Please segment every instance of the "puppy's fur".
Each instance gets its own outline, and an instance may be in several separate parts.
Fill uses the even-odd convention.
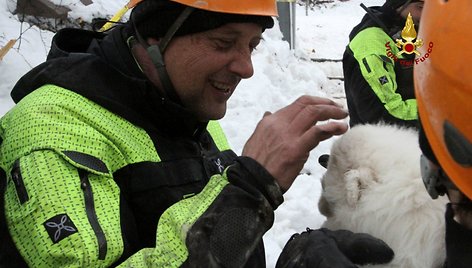
[[[322,178],[323,191],[318,204],[320,212],[328,218],[322,226],[332,229],[346,229],[356,232],[368,233],[385,241],[395,251],[395,259],[387,265],[367,266],[370,267],[384,267],[419,268],[441,267],[445,259],[445,229],[444,216],[447,197],[440,197],[436,200],[431,199],[422,182],[420,171],[420,157],[421,153],[418,143],[418,134],[415,130],[383,125],[365,125],[354,127],[333,143],[326,172]]]

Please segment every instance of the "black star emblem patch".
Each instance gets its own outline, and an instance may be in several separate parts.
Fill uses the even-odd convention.
[[[45,222],[43,224],[51,239],[55,243],[57,243],[63,239],[77,232],[77,228],[67,214],[60,214],[51,218]]]
[[[388,78],[385,76],[383,76],[379,78],[379,81],[381,85],[383,85],[387,83],[388,83]]]

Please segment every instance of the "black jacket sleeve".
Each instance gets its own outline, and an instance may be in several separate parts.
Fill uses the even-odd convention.
[[[227,173],[228,184],[222,191],[208,209],[195,223],[187,234],[186,243],[189,255],[183,267],[265,267],[265,260],[264,251],[260,249],[262,245],[262,235],[273,225],[274,217],[274,211],[283,201],[282,192],[272,176],[256,161],[247,157],[238,157],[234,165],[228,168]]]
[[[472,231],[466,228],[458,223],[453,219],[454,215],[453,210],[451,204],[448,204],[446,213],[445,218],[446,216],[446,265],[443,267],[452,268],[468,268],[472,267]]]

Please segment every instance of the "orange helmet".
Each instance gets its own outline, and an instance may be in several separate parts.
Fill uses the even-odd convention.
[[[251,0],[133,0],[136,1],[127,5],[134,7],[130,17],[143,38],[151,37],[158,38],[164,37],[165,43],[175,36],[183,35],[213,29],[227,23],[248,22],[258,23],[264,29],[272,27],[274,23],[272,17],[277,15],[276,0],[259,0],[255,1]]]
[[[414,73],[415,90],[422,127],[433,153],[442,169],[457,188],[472,200],[472,68],[468,61],[472,59],[472,52],[470,45],[472,30],[469,26],[472,22],[472,1],[459,1],[427,0],[424,5],[418,37],[423,40],[424,44],[419,50],[421,55],[417,57]]]
[[[238,14],[243,15],[274,16],[278,16],[276,0],[259,0],[255,1],[247,0],[239,1],[241,0],[169,0],[167,1],[175,2],[180,4],[198,9],[221,13]],[[110,29],[114,23],[120,20],[126,12],[144,1],[142,0],[130,0],[127,4],[116,13],[99,31],[105,31]]]
[[[216,12],[224,13],[241,14],[251,15],[274,16],[278,16],[277,8],[275,0],[259,0],[255,1],[247,0],[244,1],[238,0],[174,0],[168,0],[179,3],[183,5],[190,6],[195,8],[200,9]],[[144,0],[129,0],[131,1],[127,4],[127,8],[132,8]]]
[[[278,16],[276,2],[275,0],[170,0],[187,6],[191,6],[198,9],[202,9],[215,12],[225,13],[240,14],[250,15],[273,16]]]

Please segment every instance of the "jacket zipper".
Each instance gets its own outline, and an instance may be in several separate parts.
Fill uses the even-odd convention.
[[[17,194],[19,200],[21,205],[28,201],[29,197],[27,191],[25,187],[21,173],[19,159],[14,162],[13,168],[11,172],[11,176],[12,180],[14,183]]]
[[[95,209],[92,189],[89,180],[88,176],[87,171],[83,170],[79,170],[79,174],[81,183],[81,188],[84,193],[85,207],[88,220],[97,238],[98,244],[99,256],[97,257],[101,260],[104,260],[106,256],[107,250],[107,241],[105,236],[103,230],[99,224]]]

